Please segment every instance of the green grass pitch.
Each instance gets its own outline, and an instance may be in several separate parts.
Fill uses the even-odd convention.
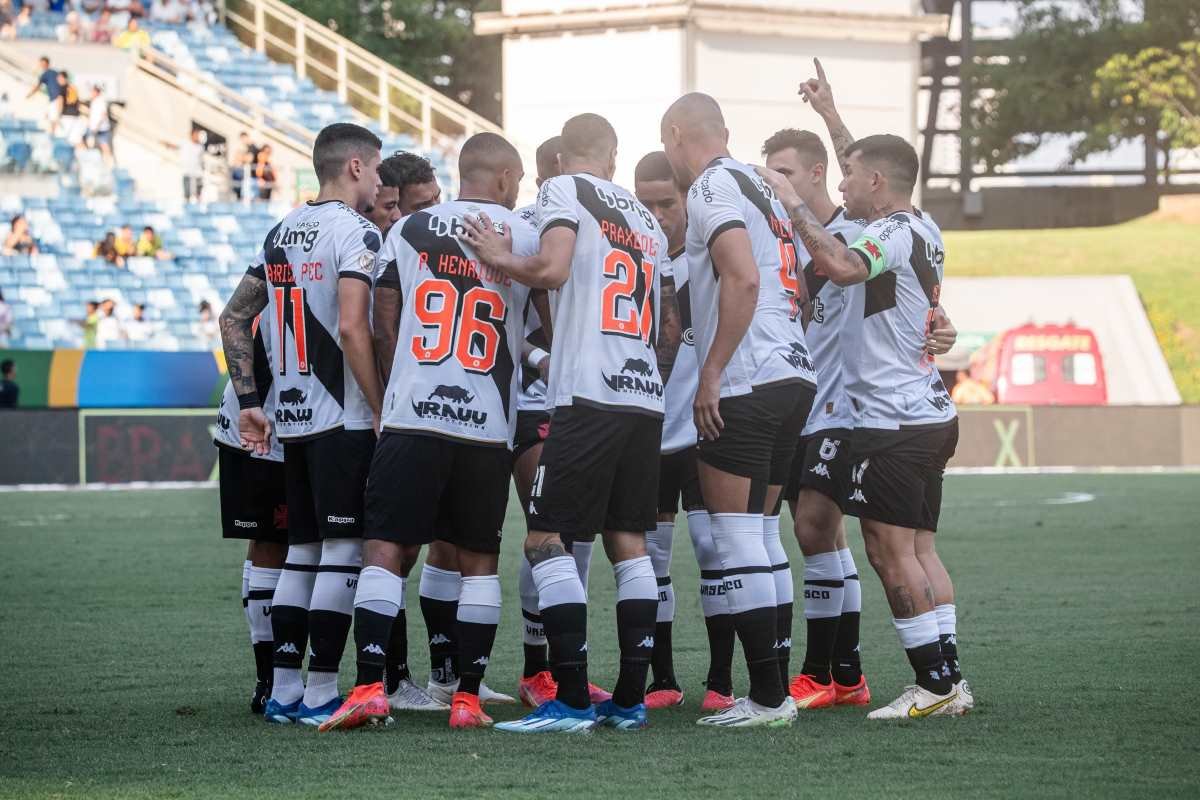
[[[1200,607],[1199,476],[949,477],[940,549],[958,585],[961,661],[979,699],[976,712],[964,718],[868,725],[860,708],[807,713],[787,731],[717,731],[695,727],[707,650],[695,587],[697,571],[681,514],[675,552],[677,670],[688,694],[684,707],[652,714],[652,728],[634,735],[600,731],[589,737],[518,737],[487,731],[452,733],[441,715],[402,715],[391,728],[320,736],[311,729],[269,727],[247,713],[253,666],[238,594],[242,548],[218,538],[215,490],[4,495],[0,527],[0,710],[0,797],[390,798],[627,797],[1195,797],[1200,793],[1200,727],[1196,713]],[[863,650],[865,668],[878,703],[889,701],[911,678],[854,523],[850,534],[864,579]],[[502,569],[506,588],[504,620],[487,680],[514,695],[521,657],[515,569],[522,525],[515,502],[510,504]],[[604,555],[597,551],[591,574],[591,658],[596,681],[611,686],[616,670],[613,582]],[[410,659],[419,678],[427,672],[415,586],[410,587]],[[793,666],[798,668],[804,640],[802,615],[798,609]],[[1053,504],[1070,493],[1093,494],[1091,502]],[[342,684],[354,676],[348,653]],[[492,707],[499,720],[519,711]],[[744,668],[734,674],[744,692]]]

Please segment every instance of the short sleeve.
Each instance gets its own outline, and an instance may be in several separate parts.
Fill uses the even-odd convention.
[[[261,280],[266,280],[265,266],[266,262],[265,250],[260,250],[255,258],[248,267],[246,274]]]
[[[338,255],[337,270],[339,277],[358,279],[370,284],[377,273],[378,257],[383,245],[382,238],[376,226],[357,217],[347,217],[344,223],[344,229],[341,233],[336,251]]]
[[[725,168],[715,168],[707,171],[693,185],[689,192],[687,212],[690,224],[694,224],[707,248],[711,248],[714,242],[721,234],[730,229],[746,227],[742,201],[744,197]]]
[[[911,250],[912,238],[911,230],[906,222],[889,218],[876,221],[867,226],[859,237],[849,248],[854,253],[862,259],[868,271],[867,281],[887,271],[894,270],[906,263]]]
[[[512,245],[514,254],[520,256],[533,256],[539,251],[539,238],[537,233],[533,228],[526,225],[510,225],[513,240]]]
[[[543,183],[538,195],[535,212],[536,228],[539,238],[552,228],[559,226],[569,227],[573,231],[577,231],[579,224],[578,204],[574,182],[572,176],[558,176]]]

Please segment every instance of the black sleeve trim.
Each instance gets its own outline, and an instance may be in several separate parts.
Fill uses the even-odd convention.
[[[372,282],[371,278],[367,275],[361,272],[349,271],[339,272],[339,278],[350,278],[362,281],[363,282],[370,286]]]
[[[726,222],[717,227],[707,241],[706,247],[711,250],[714,243],[720,235],[729,230],[739,228],[746,229],[745,221],[734,219]]]
[[[545,225],[540,235],[544,236],[547,232],[556,227],[567,227],[577,234],[578,230],[578,222],[566,219],[560,218],[551,221]]]
[[[862,261],[869,275],[872,269],[872,265],[867,255],[862,252],[861,250],[851,247],[850,251],[859,257]]]
[[[247,274],[255,277],[261,280],[266,280],[265,271],[265,266],[261,264],[251,264],[247,270]]]
[[[397,262],[393,260],[387,264],[375,283],[375,288],[382,288],[400,290],[401,284],[399,279]]]

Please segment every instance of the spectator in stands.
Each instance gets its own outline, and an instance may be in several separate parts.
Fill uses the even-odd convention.
[[[88,134],[93,146],[100,150],[106,164],[111,168],[113,163],[112,134],[111,120],[109,114],[109,104],[103,93],[102,87],[98,84],[93,86],[91,99],[88,104]]]
[[[38,62],[35,82],[27,94],[27,99],[32,97],[43,89],[49,102],[45,114],[52,135],[57,127],[58,115],[57,99],[60,92],[60,88],[57,79],[57,71],[51,68],[48,56],[42,56]],[[27,5],[22,8],[22,12],[31,7]]]
[[[107,44],[111,43],[113,35],[111,13],[107,7],[103,7],[92,27],[90,37],[90,41],[94,43]]]
[[[20,38],[21,30],[29,26],[32,21],[32,7],[27,4],[20,8],[15,18],[9,26],[8,33],[5,38],[12,39]]]
[[[186,21],[188,9],[178,0],[157,0],[151,8],[150,17],[152,21],[161,24],[178,25]]]
[[[145,346],[152,336],[151,323],[145,319],[145,304],[138,303],[133,308],[132,317],[125,323],[124,330],[125,338],[131,348],[139,349]]]
[[[208,27],[213,25],[217,22],[218,16],[214,4],[209,0],[182,0],[187,7],[188,21],[196,27]]]
[[[13,359],[5,359],[0,364],[0,408],[16,408],[18,404],[19,388],[15,382],[16,368]]]
[[[11,338],[13,327],[13,313],[11,307],[4,299],[3,291],[0,289],[0,347],[8,347]]]
[[[149,34],[140,28],[137,18],[133,16],[132,12],[124,30],[113,39],[113,43],[117,48],[137,53],[150,47],[151,42]]]
[[[4,256],[23,255],[35,255],[39,253],[39,248],[29,229],[28,222],[23,214],[17,214],[10,219],[10,232],[5,238],[1,252]]]
[[[256,182],[258,200],[270,201],[276,181],[276,173],[271,159],[272,149],[270,145],[264,145],[257,153],[254,169],[254,175]]]
[[[81,43],[87,40],[87,33],[83,25],[80,15],[77,11],[73,10],[67,13],[64,24],[56,26],[56,35],[59,42],[68,43]]]
[[[85,315],[84,319],[77,321],[83,330],[82,340],[82,344],[85,349],[95,348],[97,339],[97,331],[100,319],[99,306],[97,301],[87,301],[85,308]]]
[[[106,233],[104,239],[97,243],[94,249],[93,257],[100,258],[113,265],[119,268],[125,268],[125,259],[118,252],[116,245],[116,234],[110,231]]]
[[[183,190],[185,202],[200,202],[203,185],[203,174],[204,170],[203,159],[205,151],[205,135],[201,129],[193,128],[188,138],[180,147],[180,163],[183,176]]]
[[[101,349],[108,349],[119,343],[123,337],[122,327],[119,319],[116,315],[116,301],[108,297],[101,304],[96,333],[96,348]]]
[[[16,12],[14,11],[12,0],[0,0],[0,40],[12,40],[16,38],[15,24]]]
[[[258,148],[253,145],[248,132],[243,131],[239,134],[237,145],[231,150],[230,159],[230,183],[236,198],[241,201],[243,195],[243,189],[250,176]]]
[[[157,235],[153,227],[145,226],[136,243],[136,255],[140,257],[151,257],[159,259],[168,259],[172,257],[170,252],[165,249],[161,237]]]
[[[131,225],[125,224],[118,230],[115,241],[115,245],[117,253],[124,258],[128,258],[137,254],[137,243],[134,237]]]
[[[195,335],[204,350],[220,348],[222,344],[218,325],[210,303],[205,300],[200,302],[198,310],[199,318],[194,326]]]
[[[58,99],[60,123],[63,135],[71,144],[77,147],[81,144],[86,128],[86,124],[81,114],[81,104],[77,88],[70,80],[67,70],[60,70],[57,75],[57,79],[60,90]]]

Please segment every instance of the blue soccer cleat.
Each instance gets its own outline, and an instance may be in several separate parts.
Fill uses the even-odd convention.
[[[339,696],[316,708],[311,708],[301,703],[295,720],[302,724],[317,727],[329,720],[332,715],[340,709],[345,701]]]
[[[296,721],[301,709],[301,700],[288,704],[283,704],[271,697],[267,702],[263,714],[266,722],[277,724],[290,724]]]
[[[537,707],[533,712],[518,720],[494,724],[494,730],[525,734],[558,732],[565,733],[588,733],[595,727],[597,722],[594,708],[590,706],[585,709],[575,709],[557,700],[551,700]]]
[[[646,705],[643,703],[627,708],[618,705],[611,698],[594,707],[598,725],[619,730],[636,730],[644,728],[648,725]]]

